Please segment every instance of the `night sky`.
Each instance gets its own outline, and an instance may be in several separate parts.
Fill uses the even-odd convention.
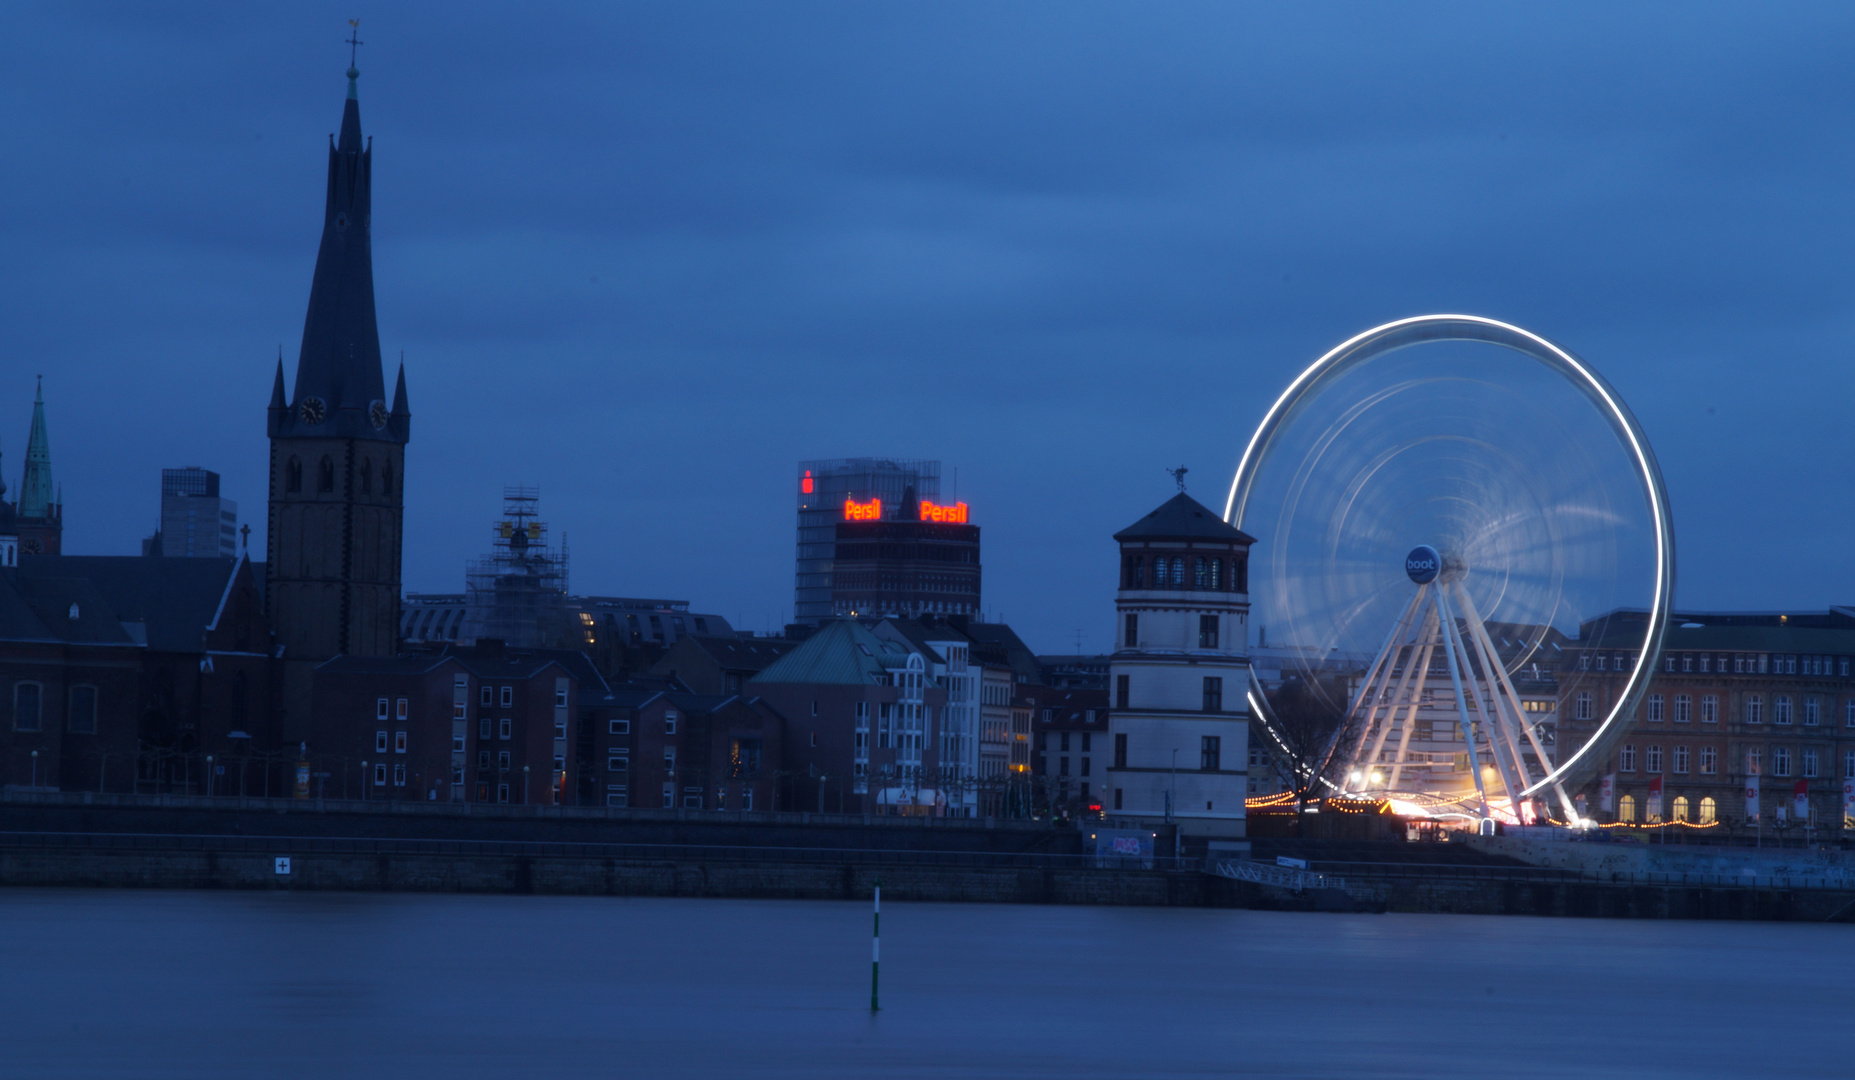
[[[487,549],[505,483],[540,484],[545,519],[571,542],[574,591],[679,598],[760,631],[790,617],[796,461],[863,454],[940,458],[984,531],[985,605],[1043,652],[1112,647],[1113,533],[1170,495],[1166,466],[1189,465],[1191,492],[1218,508],[1249,433],[1282,386],[1309,360],[1352,333],[1395,317],[1451,309],[1511,320],[1573,348],[1615,383],[1649,432],[1671,489],[1679,547],[1678,602],[1692,607],[1815,608],[1855,600],[1849,359],[1854,6],[1572,5],[695,4],[654,5],[46,6],[9,9],[0,218],[0,468],[16,493],[36,374],[43,373],[68,554],[132,554],[157,523],[159,468],[195,464],[220,471],[261,558],[268,394],[279,344],[293,372],[322,218],[327,136],[340,120],[348,17],[361,16],[362,124],[375,141],[374,254],[382,353],[405,356],[412,408],[404,578],[408,591],[461,591],[463,563]],[[1565,451],[1542,429],[1539,454]]]

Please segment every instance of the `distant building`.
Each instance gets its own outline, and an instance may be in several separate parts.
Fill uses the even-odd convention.
[[[1102,784],[1110,753],[1109,696],[1105,689],[1061,689],[1045,687],[1027,689],[1026,702],[1030,710],[1033,739],[1031,762],[1038,809],[1056,816],[1076,817],[1101,811]]]
[[[1187,835],[1240,839],[1245,831],[1246,757],[1250,716],[1246,696],[1250,670],[1246,654],[1248,554],[1253,539],[1225,522],[1219,515],[1182,492],[1115,536],[1121,551],[1120,589],[1117,595],[1119,644],[1111,662],[1113,756],[1104,781],[1110,796],[1104,811],[1108,817],[1144,826],[1171,822]]]
[[[801,461],[797,481],[797,548],[793,623],[814,626],[835,616],[834,572],[839,523],[846,520],[875,521],[897,520],[905,501],[940,503],[940,465],[938,461],[871,458]]]
[[[196,467],[162,469],[161,479],[160,527],[144,546],[144,554],[171,557],[233,557],[237,555],[237,503],[220,497],[220,476],[215,472]]]
[[[831,593],[832,613],[839,617],[865,618],[875,616],[915,617],[943,615],[978,617],[981,598],[980,527],[968,523],[965,503],[948,509],[924,500],[905,499],[895,518],[883,520],[846,520],[836,523]],[[945,521],[923,520],[924,511],[930,516],[946,509]]]
[[[1107,689],[1111,657],[1107,655],[1048,655],[1036,657],[1041,669],[1041,682],[1047,686],[1065,689]]]
[[[766,667],[797,647],[799,643],[781,638],[728,636],[722,637],[689,635],[680,638],[666,650],[649,672],[651,676],[677,680],[693,693],[717,695],[742,693],[746,683]]]
[[[62,495],[53,482],[41,380],[36,393],[23,473],[15,510],[14,527],[17,531],[18,553],[25,555],[60,555],[62,548]]]
[[[810,804],[782,805],[778,781],[784,747],[782,717],[769,703],[757,697],[734,694],[708,695],[669,690],[640,690],[622,686],[614,691],[604,726],[593,733],[601,804],[610,807],[729,811],[761,811],[817,808]]]

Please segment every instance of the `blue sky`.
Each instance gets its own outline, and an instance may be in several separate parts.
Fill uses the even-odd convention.
[[[1623,392],[1654,442],[1672,491],[1684,605],[1804,609],[1853,600],[1849,346],[1851,99],[1847,62],[1855,11],[1845,5],[1484,5],[678,4],[44,6],[11,10],[1,146],[9,197],[0,206],[0,469],[16,488],[35,374],[43,371],[70,553],[131,553],[154,525],[161,466],[213,467],[256,529],[263,527],[264,415],[278,345],[293,366],[319,233],[326,138],[340,118],[347,18],[360,15],[363,124],[376,143],[374,238],[382,350],[405,355],[415,420],[407,477],[406,587],[459,590],[464,562],[486,548],[505,482],[541,484],[547,520],[571,539],[575,590],[680,597],[758,630],[782,623],[791,605],[796,460],[871,454],[942,458],[985,532],[986,606],[1045,652],[1109,647],[1116,531],[1168,496],[1167,465],[1190,465],[1193,492],[1214,505],[1265,407],[1303,364],[1358,329],[1420,311],[1463,310],[1517,322],[1577,350]]]

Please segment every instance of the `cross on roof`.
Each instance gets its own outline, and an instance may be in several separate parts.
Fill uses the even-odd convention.
[[[358,19],[350,19],[351,35],[346,41],[351,45],[351,67],[354,67],[357,56],[358,45],[363,43],[358,38]]]

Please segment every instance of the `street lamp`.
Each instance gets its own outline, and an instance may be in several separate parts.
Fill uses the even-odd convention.
[[[361,760],[362,782],[362,795],[363,801],[367,801],[368,795],[369,780],[368,771],[368,762],[365,758]]]
[[[214,756],[210,754],[206,756],[207,790],[207,794],[209,798],[214,794],[213,771]]]
[[[523,804],[526,805],[529,800],[529,786],[530,766],[526,764],[523,767],[523,775],[524,779],[523,786]]]
[[[36,790],[37,787],[36,772],[37,760],[39,756],[39,751],[35,749],[31,751],[32,767],[32,772],[31,787]]]

